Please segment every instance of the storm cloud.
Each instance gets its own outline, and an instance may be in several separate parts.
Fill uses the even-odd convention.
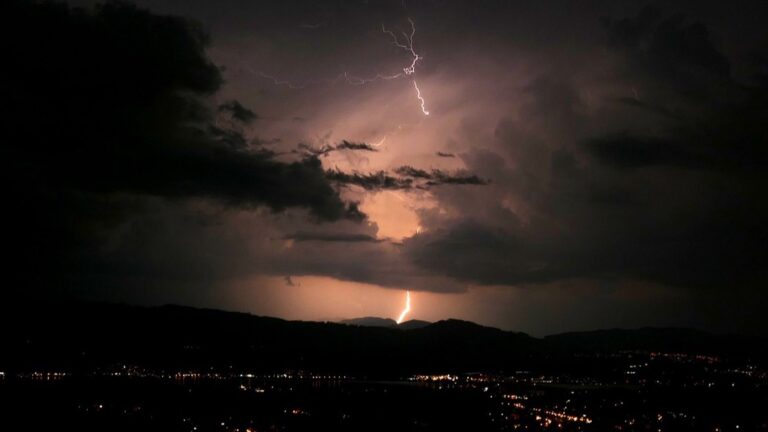
[[[503,122],[496,131],[500,144],[513,152],[515,165],[499,165],[501,154],[475,152],[467,157],[469,169],[488,174],[506,187],[497,194],[513,192],[517,207],[525,207],[528,220],[523,223],[517,218],[461,219],[436,223],[440,228],[405,241],[406,249],[415,263],[429,270],[483,284],[533,284],[573,278],[645,280],[665,285],[717,289],[732,285],[742,289],[759,289],[766,281],[765,264],[768,258],[764,245],[768,234],[763,222],[768,215],[763,194],[767,179],[763,169],[767,161],[765,125],[768,120],[768,100],[763,82],[735,80],[726,57],[713,47],[705,26],[682,16],[668,17],[651,7],[634,17],[602,21],[606,32],[605,45],[617,61],[616,81],[631,83],[628,89],[639,94],[631,105],[618,98],[607,98],[600,109],[591,113],[581,107],[586,103],[567,80],[558,85],[557,98],[551,98],[552,78],[531,88],[534,101],[523,115],[536,115],[539,104],[561,117],[549,119],[558,136],[547,143],[551,131],[522,132],[516,121]],[[622,110],[646,111],[654,121],[653,131],[622,119]],[[460,199],[448,196],[445,200],[459,206]],[[525,141],[541,140],[536,146]]]
[[[654,8],[633,1],[479,2],[408,1],[328,2],[228,0],[215,6],[205,1],[136,0],[139,5],[70,0],[70,5],[13,0],[1,6],[10,23],[1,30],[7,47],[0,83],[8,114],[1,116],[8,206],[2,221],[11,233],[15,289],[34,293],[59,287],[83,297],[154,302],[169,299],[207,305],[233,286],[247,285],[257,304],[271,304],[251,278],[274,277],[287,297],[305,277],[479,299],[494,296],[543,310],[554,304],[572,323],[598,323],[603,315],[624,324],[616,305],[632,312],[638,325],[693,324],[728,329],[761,326],[757,304],[766,299],[768,242],[765,165],[768,161],[768,42],[764,30],[767,6],[739,0],[731,7],[682,0]],[[401,73],[413,59],[380,29],[407,30],[415,23],[414,48],[421,58],[411,74]],[[492,322],[501,326],[520,323],[494,302]],[[538,326],[552,326],[523,311]],[[581,307],[598,318],[581,319]],[[578,306],[568,306],[572,295],[580,296]]]
[[[321,164],[314,156],[287,162],[276,160],[271,151],[244,146],[244,129],[257,115],[234,100],[216,107],[210,100],[223,83],[219,68],[208,60],[205,50],[209,38],[198,23],[182,18],[156,15],[124,3],[108,3],[86,11],[61,4],[12,1],[1,6],[10,23],[4,29],[6,67],[2,73],[2,95],[8,113],[2,117],[3,152],[6,165],[2,175],[13,211],[4,213],[2,222],[12,230],[9,248],[17,252],[14,283],[45,285],[58,278],[61,267],[78,255],[89,239],[135,212],[136,199],[124,202],[120,196],[154,196],[172,199],[209,199],[228,207],[249,208],[264,206],[278,212],[291,207],[305,208],[319,220],[362,219],[355,205],[345,203],[327,180]],[[235,127],[216,126],[220,114],[226,114]]]
[[[268,152],[243,150],[227,144],[240,137],[237,131],[211,128],[216,114],[205,98],[217,91],[222,81],[219,69],[208,60],[204,51],[208,38],[199,25],[181,18],[154,15],[126,4],[108,3],[88,12],[52,3],[35,4],[13,1],[3,7],[13,22],[7,59],[10,66],[4,73],[4,97],[10,112],[4,119],[8,158],[14,161],[11,178],[23,186],[60,187],[106,193],[129,192],[171,197],[205,197],[240,206],[265,205],[277,210],[295,206],[308,208],[323,219],[343,218],[346,207],[324,177],[320,164],[311,158],[291,163],[276,162]],[[229,112],[235,120],[247,123],[256,115],[234,100],[221,105],[219,110]]]

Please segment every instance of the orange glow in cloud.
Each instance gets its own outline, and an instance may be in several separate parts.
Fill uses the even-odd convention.
[[[361,205],[361,210],[368,215],[369,219],[377,224],[378,228],[377,238],[389,238],[398,241],[416,234],[419,227],[419,217],[411,206],[407,198],[402,196],[400,192],[392,191],[385,191],[367,196]]]

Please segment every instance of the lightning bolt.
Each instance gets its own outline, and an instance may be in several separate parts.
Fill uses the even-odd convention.
[[[396,324],[401,324],[411,309],[411,303],[410,292],[406,290],[406,301],[405,306],[398,318],[396,322],[398,323]]]
[[[380,147],[386,142],[387,136],[385,135],[380,141],[372,143],[371,146],[375,148],[379,148]]]
[[[406,51],[412,55],[412,61],[410,66],[403,68],[403,73],[406,75],[411,75],[415,73],[415,68],[418,61],[422,59],[420,55],[416,53],[413,47],[413,40],[416,30],[414,21],[410,18],[407,19],[411,25],[411,33],[409,34],[403,31],[402,33],[405,39],[406,44],[401,44],[397,35],[393,32],[389,30],[382,24],[382,32],[390,35],[393,40],[393,45]]]
[[[415,80],[413,82],[417,95],[418,100],[419,99],[421,105],[421,109],[424,115],[428,116],[430,113],[426,110],[425,105],[425,101],[421,94],[421,93]]]
[[[312,83],[311,81],[307,81],[301,84],[295,84],[292,82],[287,80],[283,80],[271,75],[265,73],[260,71],[254,71],[250,68],[245,68],[250,72],[255,74],[260,77],[271,81],[276,86],[284,86],[290,89],[295,90],[303,89]]]
[[[388,81],[415,75],[417,63],[424,58],[416,52],[413,41],[416,31],[415,22],[410,18],[408,18],[411,28],[410,34],[401,30],[402,37],[387,28],[382,24],[382,32],[390,36],[392,40],[392,45],[405,51],[410,54],[411,58],[410,64],[402,68],[402,72],[391,74],[384,74],[380,73],[370,77],[361,77],[353,75],[345,71],[333,78],[327,79],[316,79],[308,80],[298,84],[290,81],[279,78],[261,71],[254,71],[248,67],[244,68],[248,71],[262,78],[270,81],[276,86],[282,86],[292,90],[300,90],[315,84],[325,84],[334,85],[340,82],[345,82],[350,85],[358,86],[373,83],[379,81]],[[426,107],[426,102],[419,89],[415,79],[412,80],[416,92],[416,96],[420,104],[422,113],[426,116],[430,114]]]

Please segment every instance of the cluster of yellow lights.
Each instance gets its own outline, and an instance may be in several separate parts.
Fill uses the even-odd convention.
[[[537,408],[533,408],[532,410],[540,413],[546,416],[554,418],[562,421],[579,422],[589,424],[593,421],[585,415],[579,416],[567,414],[567,413],[548,410]],[[536,416],[536,420],[542,420],[542,416]],[[551,419],[545,419],[546,422],[551,423]]]
[[[458,376],[449,374],[445,374],[441,375],[416,375],[411,379],[418,381],[456,381],[458,378]]]
[[[36,372],[38,371],[30,373],[29,377],[36,380],[55,380],[65,378],[71,374],[64,372]],[[4,373],[3,376],[4,378]]]
[[[502,397],[506,399],[517,400],[527,400],[528,398],[527,396],[523,395],[509,394],[502,395],[504,396]]]

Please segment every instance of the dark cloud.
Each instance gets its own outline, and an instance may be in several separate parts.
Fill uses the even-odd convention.
[[[10,1],[1,6],[8,23],[1,31],[6,42],[5,63],[0,80],[6,113],[1,119],[5,167],[3,177],[9,201],[16,203],[14,212],[4,214],[3,223],[15,231],[9,243],[17,252],[19,278],[35,272],[42,277],[57,279],[62,261],[72,259],[97,229],[111,218],[118,220],[135,210],[110,196],[141,195],[178,199],[208,199],[226,207],[251,208],[264,206],[278,212],[291,207],[305,208],[320,220],[362,219],[356,205],[344,203],[326,178],[322,165],[314,156],[291,162],[276,161],[272,152],[249,147],[242,128],[255,118],[255,114],[234,100],[215,108],[209,100],[223,82],[219,70],[206,56],[207,35],[196,22],[181,18],[153,14],[124,3],[106,3],[91,10],[75,9],[59,3]],[[227,115],[236,125],[217,123],[217,115]],[[100,206],[105,213],[91,211]]]
[[[751,175],[768,161],[763,128],[768,100],[764,83],[737,80],[731,72],[732,67],[728,58],[716,49],[708,30],[703,24],[679,14],[667,18],[656,8],[646,8],[637,17],[605,21],[611,46],[618,52],[624,62],[623,81],[633,82],[634,98],[620,98],[621,102],[666,118],[658,123],[663,127],[663,136],[658,139],[644,137],[635,132],[631,135],[600,137],[593,143],[597,154],[620,163],[621,153],[627,155],[626,163],[635,156],[637,162],[645,158],[644,164],[674,164],[727,171],[740,176]],[[749,76],[759,76],[759,65],[747,65]]]
[[[591,140],[587,145],[594,156],[604,163],[622,168],[637,168],[657,165],[679,167],[701,167],[707,163],[705,155],[697,154],[697,148],[686,148],[675,142],[660,138],[637,136],[629,134],[620,134],[612,136],[607,136]]]
[[[226,112],[230,114],[233,118],[241,122],[245,123],[249,123],[258,118],[255,113],[249,109],[243,106],[240,102],[234,100],[225,103],[219,106],[219,111]]]
[[[436,169],[431,172],[431,178],[427,185],[440,185],[444,184],[457,185],[487,185],[488,181],[481,178],[473,174],[450,174]]]
[[[282,142],[281,138],[276,138],[266,139],[258,137],[255,137],[251,139],[251,144],[254,146],[266,146],[274,144],[278,144]]]
[[[401,166],[393,170],[394,176],[383,170],[378,172],[368,173],[348,173],[335,169],[326,171],[328,179],[339,184],[358,186],[368,190],[427,189],[434,186],[447,185],[488,185],[487,181],[480,178],[476,175],[458,173],[452,174],[435,168],[429,172],[409,166]]]
[[[668,117],[674,119],[679,119],[679,116],[673,112],[669,111],[665,107],[651,103],[647,101],[643,101],[635,97],[631,97],[623,96],[616,99],[617,102],[656,114],[661,116]]]
[[[302,143],[298,146],[301,152],[308,156],[317,157],[326,156],[333,152],[346,150],[353,151],[358,151],[377,152],[378,150],[374,147],[366,143],[351,142],[343,139],[340,143],[333,145],[324,145],[319,147],[315,147]]]
[[[411,167],[412,166],[402,166],[395,169],[395,173],[407,177],[422,179],[431,179],[434,177],[430,173],[424,170]]]
[[[550,261],[544,261],[547,257],[537,257],[533,249],[536,245],[526,239],[520,238],[502,229],[494,228],[472,221],[464,221],[446,230],[438,230],[421,234],[405,241],[404,245],[409,256],[418,266],[456,278],[487,284],[513,284],[523,282],[543,281],[557,278],[548,267]]]
[[[415,168],[410,166],[401,166],[394,170],[395,173],[404,177],[415,179],[425,180],[425,186],[436,186],[445,184],[462,185],[487,185],[488,181],[481,179],[477,175],[457,173],[451,174],[438,169],[434,169],[428,172],[424,170]]]
[[[509,122],[501,125],[496,135],[512,155],[514,164],[504,164],[502,155],[473,151],[464,158],[471,170],[488,173],[497,185],[485,206],[491,208],[504,198],[511,202],[522,219],[506,216],[503,210],[481,212],[468,210],[474,201],[466,194],[443,193],[441,200],[463,214],[444,221],[428,212],[423,215],[430,229],[404,242],[404,249],[413,262],[430,271],[483,284],[535,284],[579,278],[594,280],[636,280],[709,292],[730,289],[759,293],[768,279],[765,269],[768,257],[764,246],[768,233],[762,221],[768,216],[763,190],[768,181],[763,168],[768,161],[768,138],[762,125],[768,124],[768,100],[759,84],[738,81],[731,75],[728,59],[713,47],[706,27],[678,16],[667,18],[650,8],[634,18],[606,21],[610,45],[619,60],[617,82],[632,83],[626,87],[639,95],[605,98],[606,109],[589,114],[574,86],[553,78],[538,79],[528,92],[535,98],[519,115],[526,119],[552,114],[539,130]],[[623,117],[616,110],[617,99],[626,109],[652,112],[650,127],[637,127],[632,116]],[[413,176],[426,176],[425,171],[411,170]]]
[[[413,180],[409,178],[394,177],[388,174],[384,171],[380,171],[372,173],[356,173],[358,172],[349,173],[343,172],[337,169],[331,169],[326,172],[326,176],[331,181],[343,185],[355,185],[367,190],[388,190],[409,189],[413,187]]]
[[[444,152],[436,152],[436,155],[440,157],[450,158],[454,158],[456,154]]]
[[[312,241],[325,242],[380,242],[382,240],[366,234],[344,233],[333,233],[311,232],[299,232],[286,236],[285,239],[300,242]]]
[[[370,151],[375,152],[379,150],[366,143],[359,143],[351,142],[344,140],[335,147],[336,150],[349,150],[366,151]]]
[[[345,216],[345,206],[325,179],[319,162],[311,158],[287,164],[272,159],[269,152],[244,151],[245,140],[238,131],[211,125],[212,116],[203,97],[217,90],[221,82],[219,71],[205,56],[206,35],[197,25],[184,19],[157,15],[120,3],[108,3],[88,12],[51,3],[33,4],[13,1],[5,6],[7,16],[13,17],[15,32],[7,57],[12,67],[5,70],[6,103],[15,108],[4,118],[7,149],[20,176],[30,183],[110,193],[120,191],[174,197],[205,197],[233,205],[246,206],[265,205],[277,210],[295,206],[308,208],[321,218],[333,219]],[[237,120],[250,121],[255,115],[235,101],[220,106]]]
[[[715,87],[718,81],[728,80],[730,76],[730,64],[727,58],[715,48],[711,41],[708,29],[702,23],[688,20],[682,13],[666,18],[659,8],[647,7],[636,17],[604,21],[611,45],[626,54],[629,68],[654,78],[655,83],[673,85],[683,96],[701,98],[715,95],[718,89]]]

